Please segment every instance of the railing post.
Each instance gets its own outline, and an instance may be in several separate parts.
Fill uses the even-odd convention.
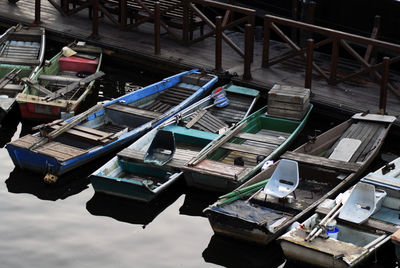
[[[35,0],[35,17],[34,24],[39,25],[41,22],[41,0]]]
[[[312,39],[308,39],[307,42],[307,60],[306,64],[305,81],[305,88],[309,88],[311,90],[312,77],[313,63],[313,56],[314,44],[314,40]]]
[[[222,16],[217,16],[216,18],[215,33],[216,37],[215,46],[216,44],[215,51],[215,68],[218,72],[222,71],[222,19],[223,21]]]
[[[121,0],[119,5],[120,9],[120,27],[123,28],[127,26],[127,0]]]
[[[245,27],[245,47],[244,64],[244,68],[243,79],[246,80],[250,80],[252,79],[251,72],[251,66],[253,50],[252,51],[253,45],[252,47],[253,39],[253,26],[250,24],[246,24]]]
[[[263,43],[262,62],[262,67],[264,68],[268,67],[269,63],[269,55],[270,37],[270,26],[271,22],[268,20],[264,19],[264,38]]]
[[[332,42],[331,62],[330,73],[329,84],[334,84],[336,80],[337,69],[337,65],[339,53],[339,42],[338,38],[334,38]]]
[[[253,54],[254,48],[254,35],[255,19],[255,14],[254,14],[250,16],[249,23],[251,27],[251,37],[249,37],[250,44],[248,45],[250,45],[251,61],[252,62],[253,62],[253,58],[254,52]]]
[[[389,73],[390,61],[389,57],[384,57],[383,60],[383,72],[381,81],[380,96],[379,111],[382,115],[386,113],[387,92],[388,81]]]
[[[190,19],[189,4],[188,0],[184,0],[183,3],[183,24],[182,33],[182,37],[184,44],[188,44],[189,42],[189,31]]]
[[[156,1],[158,2],[155,2],[154,11],[154,54],[156,55],[160,55],[160,30],[161,26],[160,17],[161,12],[160,9],[160,2]]]
[[[99,0],[91,0],[92,4],[92,32],[91,37],[95,39],[96,39],[99,37],[98,28],[98,16],[99,4]]]

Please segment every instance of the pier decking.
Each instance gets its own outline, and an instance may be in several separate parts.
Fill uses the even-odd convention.
[[[88,9],[83,10],[71,16],[62,16],[47,0],[41,0],[41,26],[46,28],[49,37],[61,41],[69,41],[75,39],[83,39],[107,49],[106,53],[131,60],[149,67],[167,71],[197,67],[209,70],[215,69],[215,38],[208,38],[190,45],[183,45],[161,28],[161,55],[154,55],[154,25],[150,23],[145,23],[133,28],[120,28],[114,24],[106,17],[99,18],[99,39],[89,39],[92,32],[92,23],[88,16]],[[304,86],[305,71],[304,66],[305,59],[299,57],[262,69],[262,55],[263,41],[259,38],[255,38],[253,60],[251,67],[251,80],[242,80],[244,69],[243,59],[230,47],[226,43],[222,43],[222,70],[239,75],[234,79],[239,83],[255,86],[260,89],[268,91],[275,83],[296,86]],[[358,78],[331,86],[314,72],[312,84],[312,102],[350,113],[362,111],[379,112],[380,85],[368,78],[364,79]],[[10,4],[6,1],[0,1],[0,20],[5,26],[19,22],[30,24],[35,20],[35,1],[27,0],[21,0],[15,4]],[[400,114],[400,102],[397,96],[388,90],[386,110],[388,114],[396,116]],[[349,60],[343,60],[338,63],[338,77],[344,76],[343,71],[360,69],[361,65]],[[288,46],[279,42],[270,42],[270,58],[289,50]],[[330,61],[329,56],[315,52],[313,60],[325,69],[329,71]],[[241,47],[244,47],[244,33],[224,32]],[[399,86],[400,78],[391,71],[390,80],[394,87]],[[200,29],[195,29],[193,33],[195,37],[200,35]]]

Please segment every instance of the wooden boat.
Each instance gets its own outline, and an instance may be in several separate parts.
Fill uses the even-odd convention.
[[[312,109],[311,103],[306,113],[301,121],[297,121],[279,118],[274,116],[267,115],[267,106],[252,114],[224,133],[224,136],[217,140],[212,142],[195,157],[186,163],[183,168],[185,179],[188,186],[208,190],[222,192],[227,192],[233,190],[246,181],[258,171],[263,166],[266,161],[279,157],[296,137],[304,127],[307,120]]]
[[[400,210],[400,185],[398,180],[400,176],[400,157],[375,172],[369,174],[349,190],[333,199],[327,199],[318,206],[314,214],[302,223],[280,237],[279,241],[286,257],[290,259],[324,267],[352,267],[365,261],[370,255],[389,241],[393,233],[398,232],[400,224],[399,214]],[[317,228],[313,231],[316,226],[324,227],[327,231]],[[393,234],[394,238],[399,234]]]
[[[23,91],[24,87],[21,81],[21,78],[26,77],[33,77],[38,70],[44,59],[45,45],[45,32],[44,28],[24,28],[20,25],[9,27],[9,29],[0,37],[0,123],[5,115],[11,110],[14,105],[17,94]]]
[[[149,202],[176,182],[182,176],[181,167],[210,142],[219,137],[216,132],[223,131],[232,123],[236,123],[249,113],[260,94],[257,90],[230,85],[223,88],[229,103],[223,107],[219,107],[216,96],[220,93],[205,98],[192,105],[158,127],[149,132],[119,153],[105,165],[92,174],[90,178],[95,191],[137,200]]]
[[[36,72],[32,78],[24,80],[26,85],[22,93],[17,96],[17,101],[19,106],[22,119],[27,120],[53,120],[61,118],[68,118],[74,115],[83,102],[88,100],[93,88],[96,79],[104,75],[100,70],[102,59],[102,49],[98,47],[88,45],[84,42],[77,42],[63,49]]]
[[[294,222],[310,214],[317,205],[327,198],[338,193],[347,187],[365,170],[377,154],[393,122],[396,117],[371,114],[355,114],[352,118],[312,139],[295,150],[287,152],[281,156],[281,160],[258,174],[239,188],[223,197],[218,201],[204,210],[215,233],[261,244],[267,244],[278,237]],[[281,179],[279,175],[284,173],[285,179]]]
[[[45,180],[51,182],[56,180],[58,176],[88,163],[96,158],[113,150],[129,144],[149,130],[157,126],[164,121],[200,98],[217,80],[216,76],[191,70],[164,79],[158,82],[103,104],[99,104],[86,111],[67,120],[61,119],[35,127],[40,131],[31,135],[26,135],[5,145],[9,154],[16,166],[39,173],[46,174]]]

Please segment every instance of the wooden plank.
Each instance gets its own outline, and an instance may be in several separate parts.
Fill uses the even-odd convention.
[[[106,109],[109,109],[121,112],[128,113],[139,116],[154,119],[162,115],[162,113],[151,111],[130,106],[126,105],[123,105],[116,103],[106,107]]]
[[[36,66],[40,64],[40,60],[34,59],[26,59],[10,58],[0,57],[0,63],[3,64],[20,65]]]
[[[286,137],[281,137],[283,136],[277,137],[273,137],[264,135],[248,133],[240,133],[235,136],[235,137],[244,139],[249,140],[257,141],[265,143],[273,144],[278,145],[282,144],[286,139]]]
[[[186,128],[190,128],[199,120],[200,120],[207,111],[206,110],[202,110],[197,113],[196,114],[188,123],[187,122],[185,126]]]
[[[356,172],[360,169],[362,165],[358,163],[351,163],[338,160],[329,159],[324,157],[321,157],[288,151],[281,156],[282,159],[288,159],[296,161],[302,163],[310,164],[316,166],[337,170],[343,172]]]
[[[400,229],[397,230],[392,234],[391,239],[396,242],[399,243],[400,243]]]
[[[172,159],[164,165],[163,166],[163,167],[172,168],[180,168],[189,160],[197,154],[197,152],[195,151],[177,149]],[[136,162],[144,163],[143,162],[143,160],[146,152],[138,150],[133,149],[128,147],[124,149],[117,154],[118,157]]]
[[[247,153],[251,153],[256,155],[260,155],[267,156],[273,150],[269,149],[256,147],[244,144],[239,144],[231,143],[227,142],[222,145],[221,148],[230,150],[235,151]],[[277,148],[278,146],[274,147]]]

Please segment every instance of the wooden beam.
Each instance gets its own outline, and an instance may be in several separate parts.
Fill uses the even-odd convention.
[[[338,160],[328,159],[328,158],[311,155],[301,153],[297,153],[289,151],[288,151],[281,156],[282,159],[288,159],[296,161],[302,163],[309,164],[325,168],[332,169],[344,172],[357,172],[361,167],[361,165],[357,163],[351,163]]]

